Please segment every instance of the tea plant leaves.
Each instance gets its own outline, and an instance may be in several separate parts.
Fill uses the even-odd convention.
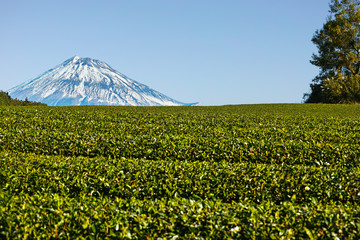
[[[359,199],[360,167],[359,162],[360,106],[334,105],[299,105],[254,105],[211,107],[160,107],[135,108],[131,107],[4,107],[0,108],[0,238],[15,239],[83,238],[88,239],[242,239],[357,239],[360,235],[360,216]]]

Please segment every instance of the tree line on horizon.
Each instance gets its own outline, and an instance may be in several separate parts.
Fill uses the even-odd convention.
[[[311,41],[317,46],[318,52],[312,56],[311,64],[320,68],[319,74],[313,79],[310,85],[311,92],[304,94],[305,103],[360,103],[360,8],[360,0],[331,0],[330,5],[330,14],[324,24],[322,29],[316,31]]]
[[[11,97],[8,93],[1,90],[0,91],[0,106],[37,106],[39,105],[46,106],[46,104],[38,102],[30,101],[28,101],[27,97],[25,100],[13,99]]]

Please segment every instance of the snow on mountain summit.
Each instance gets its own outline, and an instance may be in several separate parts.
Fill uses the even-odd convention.
[[[82,58],[74,56],[54,68],[47,71],[38,77],[13,88],[9,90],[10,97],[21,99],[26,98],[31,101],[36,101],[45,103],[50,106],[92,105],[110,105],[133,106],[187,106],[195,104],[186,104],[175,100],[163,94],[127,77],[121,73],[115,70],[105,63],[101,61],[89,58]]]
[[[76,56],[75,55],[72,59],[72,62],[75,63],[76,61],[80,59],[80,57]]]

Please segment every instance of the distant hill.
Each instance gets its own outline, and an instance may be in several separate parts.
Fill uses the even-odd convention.
[[[89,58],[81,58],[76,56],[67,60],[54,68],[47,71],[38,77],[13,88],[9,90],[9,95],[14,98],[23,99],[27,98],[32,101],[37,101],[45,103],[50,106],[98,105],[142,106],[186,106],[195,105],[195,103],[183,103],[173,99],[145,85],[131,79],[115,70],[105,63],[101,61]]]
[[[23,100],[13,99],[10,97],[8,93],[0,90],[0,106],[30,106],[41,105],[45,106],[47,105],[42,103],[29,101],[26,98],[23,102]]]

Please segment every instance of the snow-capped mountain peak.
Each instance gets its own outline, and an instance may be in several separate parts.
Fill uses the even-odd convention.
[[[173,106],[196,105],[194,104],[186,104],[175,100],[145,85],[131,79],[110,67],[109,65],[101,61],[89,58],[82,58],[78,56],[74,56],[54,68],[47,71],[38,77],[13,88],[9,90],[10,96],[14,98],[23,99],[27,98],[28,100],[42,102],[52,106],[89,105],[112,105],[135,106]]]
[[[72,59],[73,64],[74,63],[80,59],[80,57],[78,56],[74,56]]]

